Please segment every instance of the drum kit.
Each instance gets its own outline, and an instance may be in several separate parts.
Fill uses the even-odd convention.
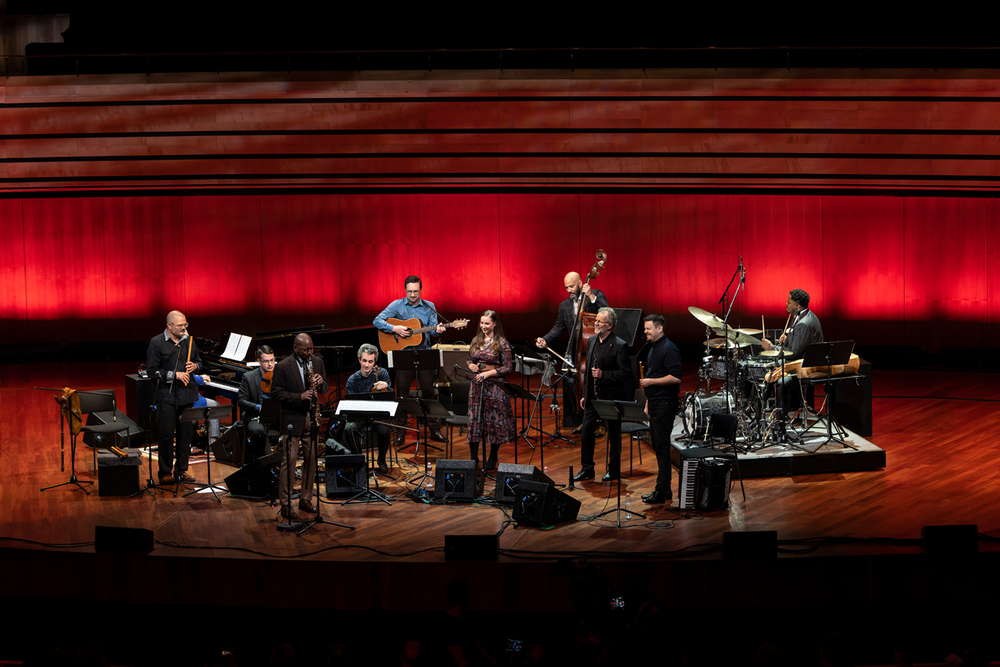
[[[685,395],[682,411],[682,422],[686,439],[690,441],[707,440],[711,415],[720,413],[736,415],[743,448],[749,450],[783,442],[789,437],[784,412],[778,404],[780,399],[776,380],[782,376],[788,351],[775,350],[754,352],[762,347],[761,337],[765,333],[760,329],[732,328],[716,315],[691,305],[689,312],[706,326],[705,354],[699,372],[699,383],[697,391]],[[722,388],[714,391],[712,383],[717,380],[722,380]]]

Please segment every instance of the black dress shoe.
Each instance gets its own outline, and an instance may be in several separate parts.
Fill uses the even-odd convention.
[[[573,435],[580,435],[582,432],[582,426],[578,426],[573,429],[572,432]]]
[[[405,442],[405,431],[399,431],[395,437],[395,446],[398,448],[403,446]]]
[[[662,504],[668,501],[672,500],[672,495],[668,495],[661,493],[658,490],[642,496],[643,501],[648,504]]]
[[[440,429],[433,429],[431,432],[431,439],[436,442],[443,443],[447,443],[448,441],[446,437],[442,433]]]
[[[575,482],[578,482],[586,480],[591,480],[595,479],[595,473],[593,469],[585,469],[573,476],[572,480]]]
[[[616,480],[620,477],[619,473],[608,472],[602,477],[602,482],[607,482]]]
[[[484,471],[490,471],[496,469],[498,463],[497,459],[491,459],[487,460],[485,464]]]
[[[385,462],[378,463],[376,472],[384,474],[388,472],[388,467]]]

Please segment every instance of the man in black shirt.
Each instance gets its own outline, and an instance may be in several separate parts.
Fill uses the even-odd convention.
[[[631,375],[631,365],[626,342],[613,334],[617,319],[616,312],[609,307],[599,309],[595,322],[595,334],[589,338],[586,359],[586,366],[582,371],[583,375],[581,405],[585,409],[582,430],[581,457],[581,470],[573,479],[579,481],[595,478],[594,463],[595,435],[599,417],[593,403],[593,399],[610,400],[633,400],[626,393],[626,383]],[[602,481],[610,481],[618,478],[620,471],[620,422],[612,420],[608,423],[607,442],[609,453],[607,472]]]
[[[378,372],[374,372],[379,351],[374,345],[365,343],[358,349],[358,358],[361,369],[350,376],[346,384],[347,394],[356,394],[389,391],[391,387],[389,374],[386,369],[379,367]],[[391,437],[391,431],[388,425],[381,423],[376,423],[371,426],[378,443],[377,471],[381,473],[388,473],[386,455]],[[360,453],[364,443],[365,433],[365,423],[350,422],[345,427],[344,442],[353,453]]]
[[[674,420],[678,407],[679,388],[682,372],[679,349],[664,335],[665,318],[658,314],[652,314],[644,318],[644,331],[649,347],[645,377],[639,382],[646,396],[645,412],[650,418],[650,431],[658,466],[656,485],[653,492],[642,497],[647,504],[659,504],[672,500],[671,477],[671,436]]]
[[[193,422],[183,422],[178,419],[185,409],[193,406],[200,396],[193,376],[201,367],[201,358],[194,340],[188,334],[188,325],[185,315],[179,311],[171,311],[167,316],[165,331],[153,337],[148,345],[146,365],[148,376],[157,380],[155,399],[157,423],[159,478],[162,483],[179,482],[194,482],[195,478],[187,472],[193,428]],[[176,429],[176,466],[174,466],[174,435]]]

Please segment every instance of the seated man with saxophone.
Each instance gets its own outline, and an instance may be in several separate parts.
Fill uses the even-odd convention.
[[[810,295],[803,289],[792,289],[786,302],[787,317],[785,330],[775,344],[765,338],[762,339],[762,345],[765,351],[785,351],[785,363],[793,362],[801,359],[807,347],[812,344],[823,342],[823,331],[817,316],[809,309]],[[787,369],[785,375],[778,380],[779,386],[781,406],[785,412],[796,411],[801,405],[798,377],[794,371]],[[800,364],[795,364],[796,371]]]
[[[263,398],[270,398],[270,385],[276,362],[274,351],[270,346],[263,344],[256,349],[256,357],[259,367],[243,375],[238,395],[238,401],[249,444],[249,456],[244,457],[246,463],[257,460],[267,453],[267,427],[259,422]]]
[[[366,343],[361,345],[357,353],[361,369],[350,376],[346,384],[347,394],[382,392],[390,390],[390,377],[387,370],[376,366],[379,351],[374,345]],[[378,443],[377,469],[379,473],[387,473],[386,453],[391,439],[391,428],[385,423],[377,422],[372,426]],[[344,444],[354,453],[360,453],[364,446],[366,424],[348,421],[344,433]]]

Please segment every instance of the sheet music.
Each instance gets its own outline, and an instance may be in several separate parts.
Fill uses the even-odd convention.
[[[235,333],[231,333],[225,349],[221,355],[224,358],[239,362],[243,361],[246,355],[253,337]]]
[[[356,400],[344,399],[339,402],[335,413],[339,415],[343,412],[359,413],[362,412],[383,414],[387,413],[391,416],[395,416],[398,405],[396,401],[382,401]]]

